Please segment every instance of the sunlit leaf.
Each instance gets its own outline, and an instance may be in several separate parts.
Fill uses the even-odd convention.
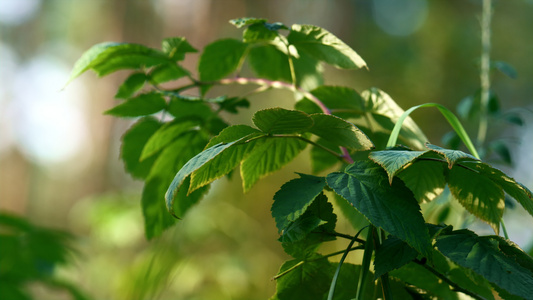
[[[198,68],[201,80],[206,81],[218,80],[234,72],[241,63],[247,47],[246,43],[233,39],[221,39],[223,40],[218,40],[206,46],[200,58]]]
[[[430,202],[442,193],[446,184],[446,179],[444,175],[444,163],[428,160],[420,160],[406,168],[397,175],[413,193],[419,203]]]
[[[347,200],[375,226],[380,227],[404,241],[424,255],[430,255],[430,238],[418,204],[411,193],[400,180],[393,180],[391,186],[388,182],[386,173],[380,166],[369,161],[358,161],[350,165],[342,172],[331,173],[326,177],[328,185],[338,194]]]
[[[393,177],[399,172],[406,166],[411,163],[419,157],[426,153],[426,151],[415,151],[396,149],[390,149],[392,150],[374,151],[369,154],[369,158],[383,167],[387,173],[389,178],[389,182],[392,182]]]
[[[497,285],[513,295],[524,297],[526,299],[530,298],[533,293],[533,271],[522,266],[514,259],[501,252],[499,248],[499,244],[503,240],[489,236],[481,237],[468,230],[459,230],[446,235],[442,235],[437,238],[436,245],[439,251],[459,265],[470,269],[486,278],[489,281]]]
[[[166,124],[155,132],[146,143],[141,154],[140,160],[143,160],[159,151],[169,144],[175,139],[182,134],[193,128],[195,124],[191,122],[181,122],[179,123],[168,123]]]
[[[333,115],[319,114],[314,114],[310,116],[314,122],[313,127],[308,131],[336,145],[356,150],[367,150],[371,149],[375,146],[362,131],[353,124]]]
[[[264,42],[268,42],[273,40],[278,37],[277,31],[271,30],[265,26],[265,23],[257,23],[251,25],[244,30],[243,35],[243,40],[245,43]]]
[[[254,114],[252,119],[255,125],[263,132],[271,134],[280,134],[301,133],[310,129],[313,125],[313,119],[308,115],[306,113],[294,110],[288,110],[281,108],[271,108],[258,111]]]
[[[132,98],[105,112],[107,114],[119,117],[134,117],[150,115],[158,112],[166,108],[167,105],[165,100],[162,95],[156,92],[152,92],[150,93],[142,94],[134,98]]]
[[[129,98],[143,87],[147,79],[146,73],[133,73],[120,85],[118,90],[115,96],[115,98],[125,99]]]
[[[229,23],[233,25],[238,28],[241,28],[248,25],[258,24],[262,24],[266,23],[267,19],[257,18],[252,18],[246,17],[248,18],[239,18],[230,20]]]
[[[167,64],[154,67],[150,74],[151,81],[155,84],[159,84],[173,80],[175,80],[185,76],[189,75],[189,72],[180,66],[176,64]]]
[[[429,150],[433,151],[442,155],[448,163],[448,168],[452,168],[453,165],[459,161],[470,160],[479,161],[479,159],[475,157],[470,154],[463,152],[459,150],[453,150],[447,149],[427,143],[426,146]]]
[[[278,190],[274,196],[274,202],[271,209],[272,215],[274,218],[279,231],[283,230],[289,223],[294,221],[302,215],[313,201],[322,191],[326,185],[324,177],[319,177],[303,174],[299,174],[301,178],[294,179],[286,183]]]
[[[162,48],[163,52],[167,54],[170,58],[176,61],[184,60],[186,53],[190,53],[199,52],[195,48],[191,46],[187,40],[183,37],[174,37],[172,38],[167,38],[162,41]]]
[[[364,61],[355,51],[334,35],[325,29],[311,25],[302,25],[294,24],[288,36],[289,43],[295,46],[300,51],[306,52],[311,56],[318,60],[323,61],[338,68],[347,69],[352,69],[366,67],[366,63]]]
[[[279,169],[291,161],[306,147],[306,143],[294,138],[270,138],[265,140],[261,145],[256,146],[241,164],[241,176],[243,180],[243,188],[246,193],[259,179]]]

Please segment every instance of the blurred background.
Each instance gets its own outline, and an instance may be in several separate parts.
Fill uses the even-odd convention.
[[[34,224],[68,231],[76,235],[73,244],[77,252],[72,263],[56,270],[57,275],[74,283],[94,299],[266,299],[274,293],[276,283],[270,280],[287,257],[277,240],[278,235],[270,213],[271,197],[282,183],[294,177],[290,170],[309,172],[305,154],[283,170],[264,180],[243,196],[238,176],[216,182],[209,195],[172,229],[151,243],[145,242],[140,204],[141,182],[134,181],[125,173],[119,160],[120,138],[131,122],[101,115],[115,104],[114,93],[128,72],[113,74],[101,80],[90,72],[64,87],[74,62],[91,46],[104,41],[135,42],[158,48],[163,37],[183,36],[198,49],[221,37],[240,37],[241,31],[229,24],[228,20],[241,17],[256,17],[286,24],[311,24],[323,27],[339,37],[357,51],[368,64],[369,70],[347,71],[326,68],[326,84],[345,85],[360,91],[375,86],[389,93],[404,109],[427,102],[441,103],[453,110],[463,98],[473,95],[479,87],[481,1],[467,0],[430,1],[424,0],[294,0],[288,1],[216,0],[0,0],[0,210],[26,217]],[[511,165],[495,159],[494,164],[527,186],[533,189],[533,117],[528,111],[533,108],[533,1],[529,0],[494,1],[491,58],[513,66],[517,76],[513,79],[497,71],[492,71],[492,88],[499,97],[501,110],[518,109],[523,125],[491,124],[489,135],[503,137],[512,158]],[[519,208],[506,210],[505,218],[511,239],[528,252],[533,246],[532,219]],[[441,145],[441,137],[451,129],[437,111],[423,110],[412,115],[432,143]],[[272,93],[257,98],[250,109],[232,123],[248,119],[256,109],[277,105],[291,95]],[[36,299],[70,299],[67,294],[36,284],[28,287]],[[195,70],[198,54],[189,54],[184,65]],[[465,124],[473,137],[477,129],[477,124]],[[220,190],[229,197],[216,196]]]

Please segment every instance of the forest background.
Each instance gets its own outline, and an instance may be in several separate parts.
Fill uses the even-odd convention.
[[[156,295],[161,298],[201,299],[264,299],[273,294],[275,282],[269,280],[286,257],[280,245],[273,242],[278,236],[270,212],[271,198],[279,186],[294,175],[283,170],[257,184],[248,194],[242,195],[239,179],[218,181],[207,198],[193,209],[186,219],[152,243],[145,242],[139,198],[142,185],[126,175],[119,160],[120,138],[130,123],[101,114],[117,103],[113,96],[126,74],[118,73],[99,81],[93,74],[86,74],[62,90],[73,64],[83,51],[102,41],[134,42],[157,48],[164,37],[185,36],[198,50],[219,37],[240,37],[241,32],[227,22],[231,19],[246,16],[265,18],[272,22],[312,24],[326,28],[355,49],[369,65],[369,70],[347,71],[326,68],[326,84],[350,86],[360,91],[376,85],[386,91],[405,109],[425,102],[437,102],[454,110],[463,98],[473,95],[479,87],[480,28],[481,2],[472,0],[432,1],[416,0],[334,1],[302,0],[281,1],[209,0],[83,0],[71,1],[49,0],[0,0],[0,210],[24,216],[36,224],[70,231],[77,237],[74,244],[79,253],[72,264],[57,271],[61,277],[69,278],[96,299],[132,299],[132,295]],[[498,96],[503,110],[515,107],[533,108],[533,0],[494,1],[491,59],[513,65],[516,79],[495,70],[492,74],[492,88]],[[491,162],[531,189],[533,185],[533,117],[525,112],[523,126],[490,131],[489,135],[502,136],[511,153],[512,165],[496,159]],[[504,217],[511,239],[531,253],[533,246],[533,232],[523,225],[532,222],[520,209],[507,211]],[[449,129],[437,111],[430,110],[412,115],[433,144],[441,144],[441,138]],[[251,109],[230,122],[249,124],[252,111],[281,104],[291,94],[271,92],[254,98]],[[43,300],[66,296],[37,285],[30,287]],[[482,234],[491,233],[485,225],[473,221],[469,226]],[[190,54],[184,64],[194,70],[199,54]],[[291,164],[306,172],[306,154]],[[477,124],[466,124],[467,130],[475,135]],[[224,191],[227,198],[216,197],[217,191]]]

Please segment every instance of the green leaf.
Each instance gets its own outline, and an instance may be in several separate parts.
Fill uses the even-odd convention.
[[[443,192],[446,184],[446,179],[444,175],[444,164],[437,161],[433,161],[419,160],[402,171],[397,175],[413,193],[419,203],[430,202]]]
[[[243,189],[246,192],[261,178],[279,169],[288,163],[306,147],[308,143],[306,143],[294,138],[283,138],[271,138],[267,139],[261,144],[256,146],[248,155],[241,164],[241,176],[243,180]]]
[[[479,161],[479,159],[471,155],[461,151],[457,150],[452,150],[443,148],[427,143],[426,146],[428,149],[432,151],[442,155],[448,163],[448,167],[451,169],[454,164],[460,161],[470,160]]]
[[[150,78],[153,83],[157,85],[169,81],[178,79],[185,76],[189,76],[189,72],[180,66],[176,64],[167,64],[154,67],[150,74]]]
[[[172,122],[166,124],[155,132],[146,143],[141,154],[140,160],[143,160],[151,156],[159,151],[165,147],[178,137],[193,128],[195,124],[191,122],[184,122],[176,123]]]
[[[503,161],[504,162],[508,164],[512,164],[512,157],[509,148],[506,144],[506,143],[501,140],[496,140],[489,143],[488,147],[489,149],[497,154]]]
[[[375,226],[380,227],[399,238],[424,255],[429,256],[431,247],[430,238],[418,204],[411,193],[400,180],[394,180],[390,186],[386,174],[380,166],[369,161],[357,161],[347,167],[344,172],[331,173],[326,177],[327,183],[335,192],[347,200]]]
[[[166,108],[166,102],[162,95],[156,92],[149,92],[151,93],[142,94],[134,98],[132,98],[113,108],[104,112],[107,114],[119,117],[136,117],[150,115],[158,112]]]
[[[156,157],[154,157],[140,161],[141,154],[145,145],[150,138],[162,125],[154,118],[148,117],[140,120],[131,127],[124,135],[122,139],[121,152],[120,156],[124,163],[126,171],[131,174],[133,178],[143,179],[147,176],[154,162]]]
[[[456,164],[453,166],[448,175],[448,185],[454,197],[471,213],[489,224],[498,235],[499,231],[500,221],[503,215],[505,204],[504,194],[502,188],[496,184],[487,177],[475,171]]]
[[[86,71],[90,69],[94,70],[99,76],[103,76],[121,69],[139,69],[143,67],[149,67],[170,62],[167,55],[155,49],[152,49],[142,45],[126,43],[117,43],[107,42],[93,46],[82,55],[75,64],[68,81],[68,83]]]
[[[311,91],[311,93],[325,104],[331,111],[331,113],[342,118],[346,118],[363,115],[364,111],[364,101],[357,91],[351,88],[339,86],[321,86]]]
[[[313,125],[313,120],[310,116],[303,112],[294,110],[289,110],[281,108],[271,108],[258,111],[254,114],[252,119],[254,124],[263,132],[271,134],[283,134],[300,133],[308,131]]]
[[[233,39],[223,39],[214,42],[206,46],[200,58],[198,68],[200,75],[200,79],[203,81],[212,81],[220,79],[228,75],[237,69],[241,63],[247,47],[246,43]]]
[[[192,47],[184,37],[176,37],[172,38],[167,38],[162,41],[162,48],[163,52],[167,54],[172,60],[176,61],[180,61],[184,59],[186,53],[190,53],[199,52],[193,47]]]
[[[405,111],[385,92],[376,88],[372,88],[362,92],[361,95],[365,103],[365,111],[371,114],[375,121],[384,129],[392,132],[395,124],[399,121]],[[399,134],[400,140],[415,149],[423,149],[427,139],[422,131],[414,121],[409,117],[407,115],[403,122]],[[396,146],[395,145],[388,145],[391,147]]]
[[[250,139],[258,137],[259,131],[246,125],[235,125],[225,129],[217,136],[212,139],[206,147],[207,148],[211,147],[219,143],[229,143],[237,140],[241,140],[244,142],[234,144],[223,151],[206,163],[192,173],[191,178],[191,184],[189,190],[191,192],[200,187],[210,183],[219,178],[231,172],[252,150],[256,145],[259,140],[255,139],[250,141]]]
[[[173,216],[178,217],[174,210],[174,201],[178,192],[181,188],[184,181],[190,174],[212,159],[226,149],[237,142],[239,142],[239,140],[228,143],[220,143],[205,150],[199,153],[188,161],[177,173],[171,183],[165,195],[167,209]]]
[[[329,288],[329,283],[333,275],[334,269],[327,259],[319,259],[318,253],[312,261],[306,261],[302,263],[298,260],[287,261],[282,265],[278,274],[281,274],[293,268],[293,270],[277,279],[276,293],[272,299],[281,300],[292,300],[296,299],[321,300],[325,299]]]
[[[246,99],[238,97],[230,97],[232,98],[228,98],[223,101],[219,103],[220,107],[221,110],[226,111],[230,113],[237,114],[238,112],[238,108],[249,108],[250,106],[250,102]]]
[[[436,241],[436,246],[440,252],[462,267],[471,269],[478,274],[514,295],[524,297],[525,299],[530,298],[533,293],[533,272],[522,266],[514,259],[501,252],[499,248],[499,243],[503,240],[490,236],[480,237],[468,230],[459,230],[446,235],[439,236]]]
[[[490,64],[497,69],[505,75],[509,77],[509,78],[516,79],[517,77],[517,72],[515,68],[511,65],[503,61],[494,61]]]
[[[155,237],[160,236],[163,231],[174,224],[175,220],[168,212],[164,200],[167,189],[171,183],[173,177],[186,163],[190,159],[202,149],[207,142],[207,136],[200,131],[184,134],[164,148],[151,169],[146,181],[143,191],[142,200],[142,205],[145,222],[145,233],[148,239]],[[172,210],[184,214],[188,208],[198,201],[206,189],[202,189],[193,195],[188,196],[182,192],[176,194],[174,198],[175,206]],[[186,179],[182,186],[188,186],[190,179]]]
[[[427,152],[428,151],[417,151],[394,149],[390,149],[392,150],[374,151],[369,154],[369,158],[384,168],[388,175],[389,182],[392,182],[393,177],[399,172],[403,170],[408,164],[412,164],[415,160]]]
[[[492,181],[497,184],[510,196],[519,202],[530,215],[533,216],[533,199],[532,192],[526,187],[512,178],[508,176],[503,172],[484,163],[467,163],[463,163],[469,168],[473,169],[477,171],[482,175],[488,178]]]
[[[200,101],[189,101],[181,99],[176,97],[172,97],[169,104],[168,108],[168,112],[174,116],[176,120],[189,120],[196,121],[202,123],[206,121],[214,116],[214,114],[210,107],[207,104]]]
[[[256,24],[262,24],[266,23],[267,19],[253,18],[245,17],[247,18],[239,18],[230,20],[229,23],[233,25],[238,28],[241,28],[245,26]]]
[[[279,80],[287,82],[291,82],[291,76],[287,54],[283,52],[277,47],[275,45],[267,44],[268,45],[257,46],[251,48],[247,57],[249,63],[256,76],[267,79],[274,80]]]
[[[257,23],[251,25],[243,31],[243,42],[247,43],[268,42],[273,40],[278,37],[278,32],[275,30],[271,30],[265,26],[265,23]]]
[[[142,73],[133,73],[125,80],[123,84],[121,84],[115,96],[115,98],[125,99],[129,98],[143,87],[147,79],[146,74]]]
[[[333,115],[319,114],[314,114],[310,116],[314,122],[313,127],[308,131],[336,145],[341,146],[355,150],[370,150],[375,146],[362,131],[353,124]]]
[[[407,244],[401,240],[393,236],[389,236],[379,247],[376,252],[374,263],[375,277],[376,281],[382,275],[391,271],[399,268],[408,263],[414,259],[418,256],[418,252],[412,248]]]
[[[325,170],[332,167],[340,162],[339,158],[333,155],[329,152],[319,147],[311,147],[310,151],[311,161],[311,168],[313,173],[316,174]],[[335,144],[329,142],[323,139],[319,138],[316,143],[331,150],[337,148]]]
[[[294,222],[304,213],[314,200],[322,191],[326,184],[324,177],[319,177],[303,174],[299,174],[301,178],[294,179],[286,183],[278,190],[274,196],[274,201],[271,209],[272,215],[275,219],[277,228],[281,232],[290,222]]]
[[[338,68],[347,69],[352,69],[366,67],[366,64],[362,58],[351,48],[335,36],[323,28],[311,25],[302,25],[294,24],[288,36],[289,43],[295,46],[300,51],[308,53],[311,56],[318,60],[323,61]]]

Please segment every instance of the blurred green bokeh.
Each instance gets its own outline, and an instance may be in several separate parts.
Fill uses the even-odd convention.
[[[274,293],[275,282],[270,280],[287,257],[277,242],[278,234],[270,214],[273,193],[286,181],[296,176],[291,171],[310,172],[305,154],[273,176],[268,177],[243,196],[239,176],[216,182],[207,197],[173,228],[158,239],[148,242],[144,239],[142,216],[139,202],[142,185],[127,176],[118,157],[121,136],[129,124],[101,114],[113,106],[116,89],[127,73],[122,73],[99,79],[92,74],[84,75],[62,90],[74,61],[89,47],[102,41],[135,42],[157,48],[162,38],[184,35],[198,50],[217,38],[240,36],[241,32],[227,22],[231,19],[245,16],[266,18],[273,22],[312,24],[326,28],[355,49],[369,65],[369,70],[347,71],[326,68],[326,84],[351,86],[360,91],[375,86],[389,93],[404,109],[427,102],[441,103],[454,111],[460,100],[475,93],[479,86],[480,28],[481,0],[428,1],[424,0],[338,0],[330,1],[308,0],[276,1],[229,0],[210,1],[206,0],[0,0],[0,209],[27,217],[34,224],[59,228],[73,233],[78,254],[73,263],[56,268],[55,273],[61,278],[68,278],[95,299],[266,299]],[[495,1],[492,31],[492,60],[507,62],[514,67],[518,76],[513,80],[495,69],[492,73],[492,88],[499,97],[502,109],[517,107],[533,108],[533,2],[529,0]],[[488,133],[492,137],[499,135],[508,139],[514,164],[500,167],[531,189],[533,185],[531,166],[533,159],[533,117],[525,112],[523,127],[505,127],[496,123]],[[238,117],[224,115],[231,124],[250,124],[252,112],[264,107],[280,106],[290,108],[294,98],[289,92],[273,91],[253,98],[251,107]],[[508,209],[505,218],[511,239],[527,250],[532,248],[533,234],[525,224],[531,224],[531,218],[518,209]],[[437,111],[426,110],[412,115],[433,144],[438,144],[449,128]],[[38,286],[29,286],[27,291],[39,299],[71,299],[66,294]],[[451,206],[452,223],[461,224],[464,220],[461,209]],[[348,243],[336,241],[325,246],[324,252],[340,250]],[[184,64],[195,70],[198,54],[190,54]],[[341,221],[338,231],[354,233],[351,225]],[[212,91],[238,94],[240,86],[231,90],[219,88]],[[477,123],[464,124],[474,136]],[[487,228],[475,222],[473,227],[482,232]]]

